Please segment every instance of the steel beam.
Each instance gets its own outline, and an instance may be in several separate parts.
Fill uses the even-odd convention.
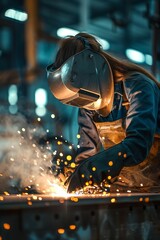
[[[11,239],[14,240],[62,240],[112,240],[129,240],[135,239],[142,240],[146,240],[150,239],[154,240],[158,240],[160,236],[160,194],[108,194],[104,196],[98,195],[81,196],[77,195],[68,195],[64,197],[57,197],[50,195],[20,195],[0,196],[0,239],[7,240]]]

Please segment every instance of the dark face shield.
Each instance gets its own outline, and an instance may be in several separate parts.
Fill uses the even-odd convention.
[[[81,108],[98,111],[101,115],[106,116],[109,114],[112,108],[114,91],[114,88],[112,72],[109,64],[103,56],[98,53],[93,51],[89,49],[86,49],[69,58],[61,67],[56,70],[52,68],[52,65],[48,66],[47,69],[49,85],[52,93],[57,99],[63,103],[67,104]]]

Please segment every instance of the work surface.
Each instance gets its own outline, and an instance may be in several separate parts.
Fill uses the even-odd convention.
[[[37,194],[23,195],[0,195],[0,239],[7,240],[58,240],[112,240],[121,239],[125,240],[129,239],[158,240],[160,239],[160,194],[156,193],[147,193],[143,194],[137,193],[132,193],[119,194],[93,195],[73,195],[57,196]]]
[[[145,204],[160,203],[160,194],[156,193],[121,193],[109,194],[109,193],[105,195],[102,194],[88,195],[67,194],[63,196],[54,195],[50,194],[32,194],[4,195],[0,195],[0,210],[8,209],[23,208],[29,208],[51,206],[57,206],[63,204],[68,205],[66,206],[77,205],[81,206],[87,205],[91,206],[92,205],[99,205],[99,204],[108,206],[112,204],[124,204],[122,203],[130,204],[130,203],[134,204],[138,204],[142,205]]]

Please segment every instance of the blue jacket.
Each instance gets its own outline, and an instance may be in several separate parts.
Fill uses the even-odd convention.
[[[103,117],[99,115],[96,111],[91,111],[84,109],[79,109],[78,119],[79,127],[79,132],[80,136],[79,145],[80,147],[77,152],[76,162],[93,155],[100,151],[101,144],[98,132],[94,122],[111,122],[115,121],[119,119],[123,119],[126,136],[124,140],[113,147],[106,150],[106,154],[110,156],[112,155],[114,159],[118,158],[119,151],[125,155],[124,166],[131,166],[136,165],[143,161],[148,155],[151,147],[153,143],[155,133],[160,133],[160,90],[155,82],[150,79],[144,75],[139,73],[134,73],[128,77],[123,81],[115,83],[114,94],[114,98],[113,107],[111,113],[107,117]],[[129,103],[129,107],[128,109],[123,105],[124,97],[123,98],[124,92]]]

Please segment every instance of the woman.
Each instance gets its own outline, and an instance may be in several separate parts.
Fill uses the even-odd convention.
[[[71,36],[62,40],[59,50],[56,57],[55,63],[48,67],[48,76],[49,82],[53,95],[63,103],[79,107],[78,121],[80,138],[79,143],[80,148],[77,151],[76,161],[78,165],[67,181],[68,185],[68,191],[71,192],[89,185],[93,185],[97,184],[102,186],[102,183],[109,184],[110,191],[118,191],[122,189],[133,189],[137,191],[145,191],[159,189],[160,181],[160,161],[160,134],[160,83],[148,72],[139,66],[129,62],[120,60],[106,53],[98,42],[93,36],[86,33],[80,33],[75,36]]]

